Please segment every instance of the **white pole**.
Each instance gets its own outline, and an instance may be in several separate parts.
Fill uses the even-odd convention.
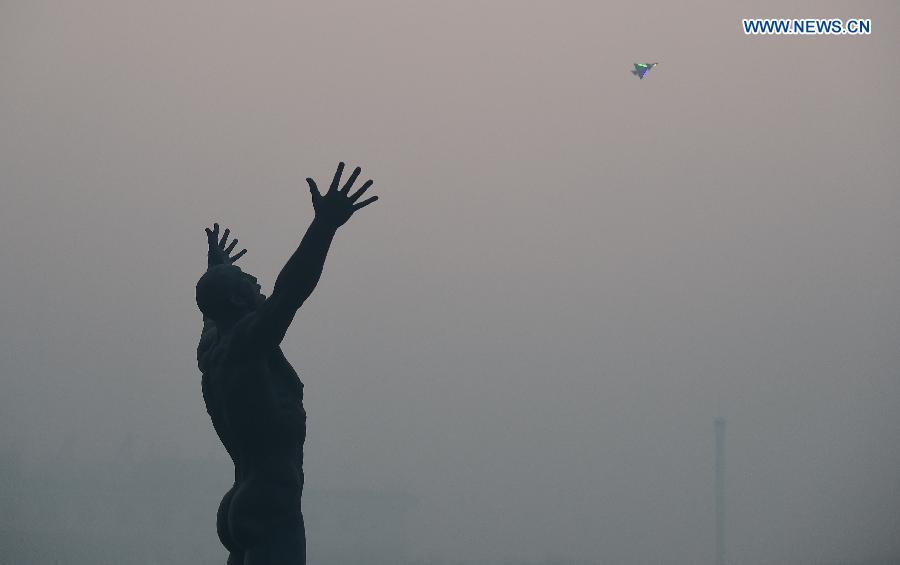
[[[716,516],[716,565],[725,565],[725,544],[724,529],[725,511],[724,478],[725,455],[724,451],[725,447],[725,419],[721,417],[717,417],[714,422],[715,434],[715,494]]]

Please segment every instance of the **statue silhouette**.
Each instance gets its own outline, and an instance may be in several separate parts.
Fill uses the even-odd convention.
[[[327,193],[321,194],[312,178],[308,179],[315,215],[300,244],[281,271],[269,298],[261,294],[257,279],[233,265],[247,250],[231,255],[238,239],[226,246],[230,230],[225,229],[220,239],[218,224],[206,229],[209,247],[208,269],[196,285],[196,301],[203,315],[204,326],[197,352],[202,379],[202,394],[215,431],[234,463],[234,484],[221,500],[217,515],[217,534],[229,553],[227,565],[304,565],[306,560],[305,528],[301,511],[303,447],[306,433],[302,383],[279,346],[298,309],[313,291],[321,275],[326,255],[337,229],[358,210],[377,200],[377,196],[358,201],[372,184],[370,179],[352,194],[348,192],[362,170],[358,166],[341,188],[340,183],[344,163],[340,163]]]

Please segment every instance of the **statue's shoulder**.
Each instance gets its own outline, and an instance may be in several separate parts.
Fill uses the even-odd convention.
[[[201,343],[198,349],[198,365],[202,373],[218,371],[230,364],[239,364],[248,361],[246,347],[248,331],[252,322],[252,315],[248,315],[224,333],[214,329],[209,336],[201,337]]]
[[[205,379],[208,374],[214,371],[215,366],[221,357],[221,349],[218,342],[218,335],[215,339],[211,340],[206,343],[202,343],[198,350],[197,359],[198,363],[198,367],[203,374]]]
[[[211,372],[215,372],[221,367],[229,362],[229,358],[233,357],[232,350],[234,331],[220,332],[215,327],[207,336],[205,331],[198,349],[198,365],[202,373],[206,374]]]
[[[219,345],[225,353],[229,362],[236,363],[252,362],[258,359],[258,355],[254,353],[254,349],[251,344],[253,343],[253,325],[257,318],[256,312],[249,313],[231,327],[227,333],[219,337]]]

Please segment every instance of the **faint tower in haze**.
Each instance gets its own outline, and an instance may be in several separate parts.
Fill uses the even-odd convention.
[[[715,437],[715,484],[716,528],[716,565],[725,565],[725,535],[724,528],[725,510],[724,477],[725,455],[724,451],[725,447],[725,419],[721,417],[717,417],[714,421]]]

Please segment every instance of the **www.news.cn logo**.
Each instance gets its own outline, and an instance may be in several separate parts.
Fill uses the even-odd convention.
[[[871,19],[850,19],[844,20],[834,18],[830,19],[742,19],[744,33],[750,35],[867,35],[871,33]]]

